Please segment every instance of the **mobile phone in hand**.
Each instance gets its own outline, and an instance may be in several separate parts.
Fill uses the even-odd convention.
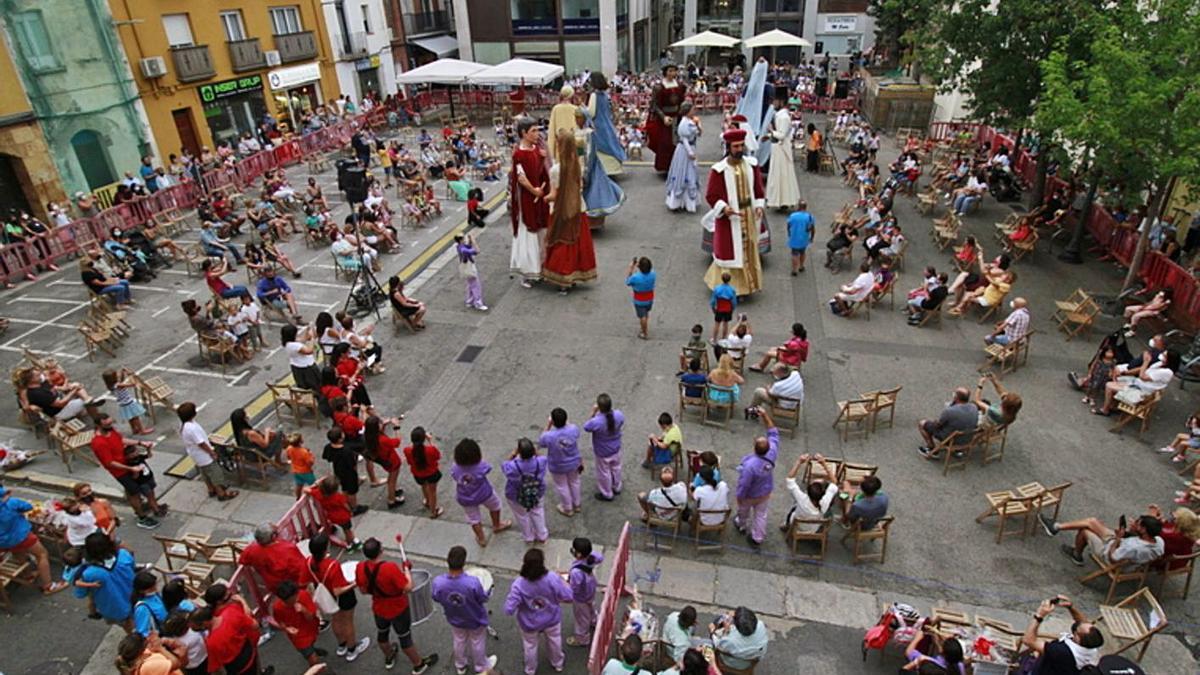
[[[1127,530],[1127,520],[1125,515],[1121,515],[1118,522],[1118,525],[1121,530]]]

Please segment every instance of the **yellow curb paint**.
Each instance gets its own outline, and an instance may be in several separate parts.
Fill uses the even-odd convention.
[[[433,259],[444,251],[448,247],[455,237],[470,228],[469,221],[465,220],[453,227],[429,246],[399,272],[397,276],[407,283],[421,271]],[[267,390],[245,406],[247,417],[253,419],[273,404],[271,393]],[[185,454],[179,461],[166,471],[167,475],[179,478],[186,478],[195,467],[193,460]],[[505,197],[504,193],[499,193],[482,205],[490,210],[495,208]],[[218,435],[228,437],[232,436],[231,424],[227,422],[214,433]],[[290,373],[276,383],[279,386],[291,386],[295,381]]]

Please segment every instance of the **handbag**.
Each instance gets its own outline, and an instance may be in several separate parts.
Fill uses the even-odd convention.
[[[310,567],[310,574],[317,583],[316,584],[312,595],[314,603],[323,614],[331,615],[341,610],[337,599],[327,587],[324,582],[324,576],[327,576],[328,572],[320,579],[317,578]]]
[[[692,510],[689,505],[685,504],[680,515],[681,521],[686,522],[690,521]],[[672,499],[666,489],[667,488],[662,488],[663,497],[670,503],[672,507],[677,507],[677,503]]]

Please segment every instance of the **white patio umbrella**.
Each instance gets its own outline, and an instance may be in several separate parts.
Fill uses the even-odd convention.
[[[485,65],[451,58],[443,58],[399,74],[395,77],[398,84],[462,84],[466,83],[468,76],[489,67]]]
[[[779,47],[784,46],[809,47],[813,46],[810,42],[798,36],[779,29],[774,29],[743,41],[743,47],[751,49],[761,47]]]
[[[497,65],[489,67],[472,74],[467,78],[467,82],[476,85],[545,85],[562,76],[564,72],[563,66],[539,61],[519,58],[514,58]]]
[[[736,38],[707,30],[671,44],[670,47],[707,47],[728,48],[737,44],[740,41]]]

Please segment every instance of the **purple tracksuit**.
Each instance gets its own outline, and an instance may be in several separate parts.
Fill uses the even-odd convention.
[[[596,462],[596,479],[599,492],[606,498],[610,499],[622,490],[621,456],[624,416],[620,410],[613,410],[614,430],[609,432],[607,415],[599,413],[584,423],[583,430],[592,433],[592,444]]]
[[[464,671],[470,661],[476,673],[487,672],[486,642],[489,619],[486,606],[489,596],[478,579],[465,573],[440,575],[432,581],[432,599],[442,606],[447,620],[451,627],[455,668]]]
[[[504,613],[516,616],[522,635],[524,659],[524,672],[528,675],[534,675],[537,669],[539,634],[546,635],[551,664],[555,670],[562,670],[565,660],[562,648],[561,627],[562,612],[558,604],[572,601],[572,590],[556,572],[550,572],[534,582],[519,576],[513,583],[504,605]]]
[[[573,598],[573,610],[575,626],[574,636],[577,643],[590,644],[596,616],[594,605],[597,583],[593,570],[605,560],[600,552],[593,552],[585,559],[576,560],[572,565],[568,576]]]

